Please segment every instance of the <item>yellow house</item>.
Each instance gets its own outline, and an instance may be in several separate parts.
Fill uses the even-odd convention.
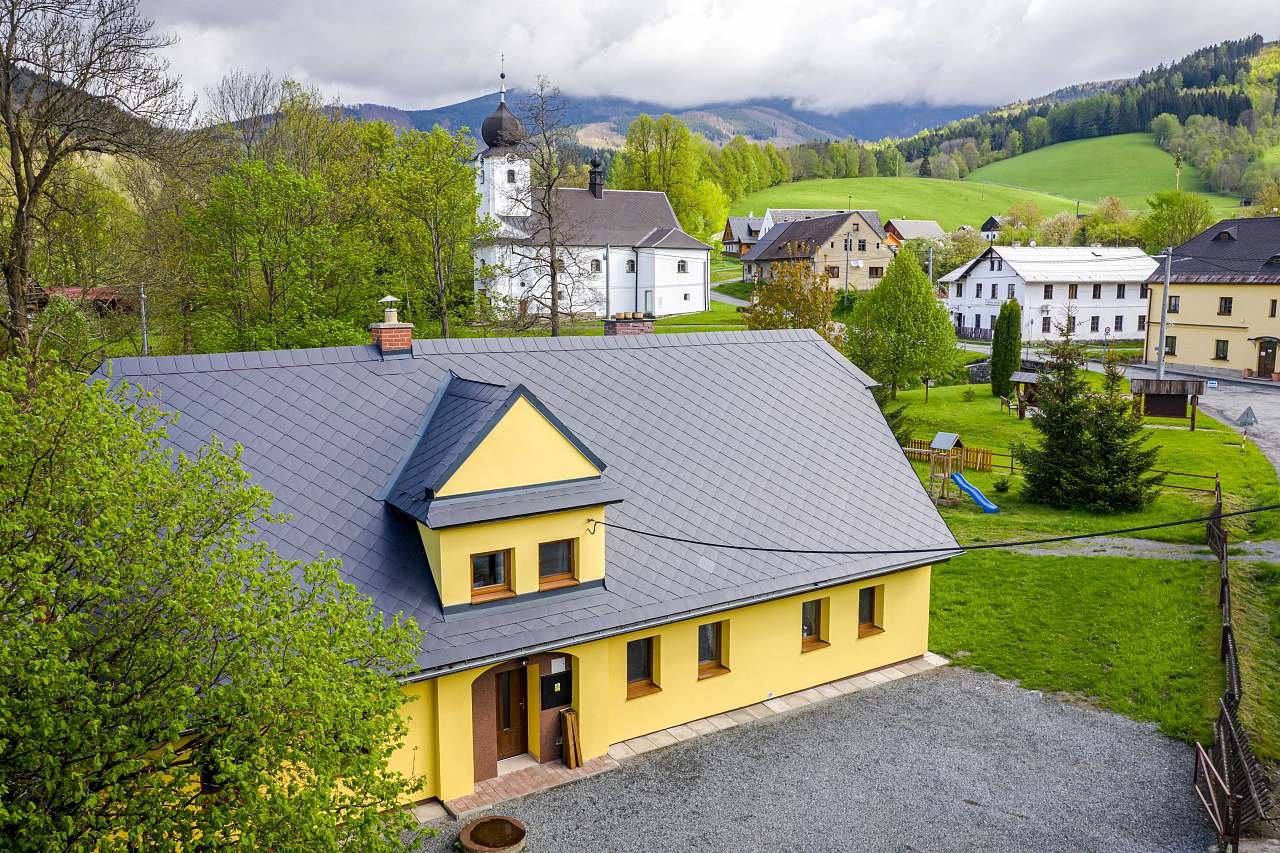
[[[150,387],[183,416],[170,434],[179,445],[205,440],[211,431],[244,444],[243,462],[296,520],[274,545],[286,556],[324,553],[343,558],[343,573],[385,612],[413,616],[427,633],[415,674],[404,681],[409,738],[392,761],[395,769],[423,780],[415,798],[463,798],[513,760],[560,762],[569,741],[583,760],[605,754],[612,743],[920,656],[928,646],[930,564],[959,550],[889,431],[869,390],[871,381],[812,331],[651,336],[405,341],[407,326],[388,318],[366,347],[114,361],[113,375]],[[576,742],[561,712],[577,712]]]
[[[1280,216],[1224,220],[1173,250],[1164,346],[1166,367],[1202,375],[1280,379],[1276,358],[1280,332]],[[1165,269],[1163,263],[1148,279],[1149,301],[1145,356],[1148,364],[1157,363],[1160,350],[1159,321]]]

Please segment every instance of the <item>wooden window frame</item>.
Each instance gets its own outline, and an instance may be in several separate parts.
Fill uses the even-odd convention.
[[[858,590],[858,635],[860,639],[884,633],[882,625],[883,619],[883,585],[864,587]],[[862,617],[863,594],[870,591],[872,598],[872,614],[870,622],[863,622]]]
[[[1078,283],[1070,283],[1068,286],[1068,299],[1073,300],[1078,299]]]
[[[1229,340],[1219,339],[1215,339],[1215,344],[1213,360],[1222,361],[1229,361]]]
[[[646,643],[648,650],[648,677],[632,680],[628,671],[627,692],[627,700],[634,699],[660,692],[661,689],[654,677],[656,669],[657,646],[659,641],[656,636],[650,636],[627,641],[627,659],[629,664],[631,645],[635,643]]]
[[[1043,291],[1042,298],[1045,300],[1052,300],[1054,292],[1054,284],[1045,284],[1043,287]]]
[[[1218,316],[1231,316],[1233,311],[1234,303],[1233,297],[1219,297]]]
[[[1092,287],[1092,299],[1102,299],[1102,284],[1099,282],[1095,282]]]
[[[477,552],[470,555],[470,560],[472,575],[471,600],[473,604],[506,598],[514,595],[511,584],[514,567],[514,553],[512,548],[481,552]],[[480,587],[475,586],[475,574],[474,561],[476,557],[486,556],[492,554],[504,554],[504,581],[499,584],[492,584]]]
[[[575,585],[579,582],[577,577],[579,540],[575,537],[539,543],[539,590],[550,590]],[[541,549],[543,545],[554,545],[563,542],[569,542],[569,561],[570,567],[568,572],[549,575],[543,575],[541,569]]]
[[[801,626],[802,630],[801,643],[801,654],[829,647],[830,643],[828,639],[827,622],[829,616],[830,598],[807,599],[801,603]],[[803,636],[804,614],[804,606],[815,603],[817,607],[817,633],[812,636]]]
[[[1166,313],[1174,314],[1175,313],[1180,313],[1180,295],[1169,295],[1168,304]]]
[[[699,624],[696,640],[698,647],[698,680],[703,680],[726,674],[731,671],[726,664],[725,647],[727,635],[727,620],[720,620],[715,622]],[[714,627],[716,634],[716,656],[714,660],[703,661],[701,657],[701,630],[706,627]]]
[[[688,274],[688,264],[687,260],[682,259],[677,261],[677,273],[682,274]]]

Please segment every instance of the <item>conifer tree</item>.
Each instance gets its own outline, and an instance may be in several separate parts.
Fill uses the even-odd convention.
[[[1091,415],[1088,397],[1088,385],[1082,373],[1085,357],[1084,346],[1073,338],[1071,318],[1058,328],[1060,338],[1048,345],[1048,363],[1037,384],[1036,393],[1037,412],[1031,418],[1033,427],[1042,437],[1037,444],[1018,447],[1015,452],[1024,466],[1024,495],[1030,502],[1061,508],[1078,506],[1079,472],[1087,460],[1088,424]]]
[[[1118,354],[1112,352],[1105,359],[1105,378],[1102,392],[1090,395],[1088,402],[1089,425],[1086,460],[1079,470],[1078,505],[1095,512],[1133,511],[1144,506],[1153,498],[1165,475],[1151,473],[1160,449],[1150,445],[1151,434],[1143,429],[1142,419],[1123,392],[1123,378]]]
[[[992,347],[991,366],[991,387],[993,395],[1009,397],[1012,389],[1011,375],[1020,365],[1019,351],[1021,347],[1021,305],[1015,300],[1008,300],[1002,306],[995,325]]]
[[[922,157],[918,172],[918,177],[932,177],[932,172],[929,157],[927,153]]]

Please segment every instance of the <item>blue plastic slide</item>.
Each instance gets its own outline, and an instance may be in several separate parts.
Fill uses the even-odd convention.
[[[970,483],[960,473],[953,473],[950,478],[956,486],[973,500],[984,512],[989,514],[998,512],[999,508],[982,494],[979,490]]]

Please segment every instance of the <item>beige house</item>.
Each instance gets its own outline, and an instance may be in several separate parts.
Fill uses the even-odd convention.
[[[1165,338],[1165,364],[1171,369],[1206,375],[1280,378],[1277,351],[1280,335],[1280,216],[1222,221],[1173,250]],[[1146,360],[1149,365],[1158,361],[1160,302],[1165,272],[1163,261],[1148,279],[1150,320],[1146,332]]]
[[[833,289],[866,290],[876,286],[894,256],[876,214],[868,211],[844,211],[812,218],[798,219],[777,225],[765,232],[756,245],[743,258],[745,276],[770,281],[776,263],[800,261],[808,262],[826,278]]]

